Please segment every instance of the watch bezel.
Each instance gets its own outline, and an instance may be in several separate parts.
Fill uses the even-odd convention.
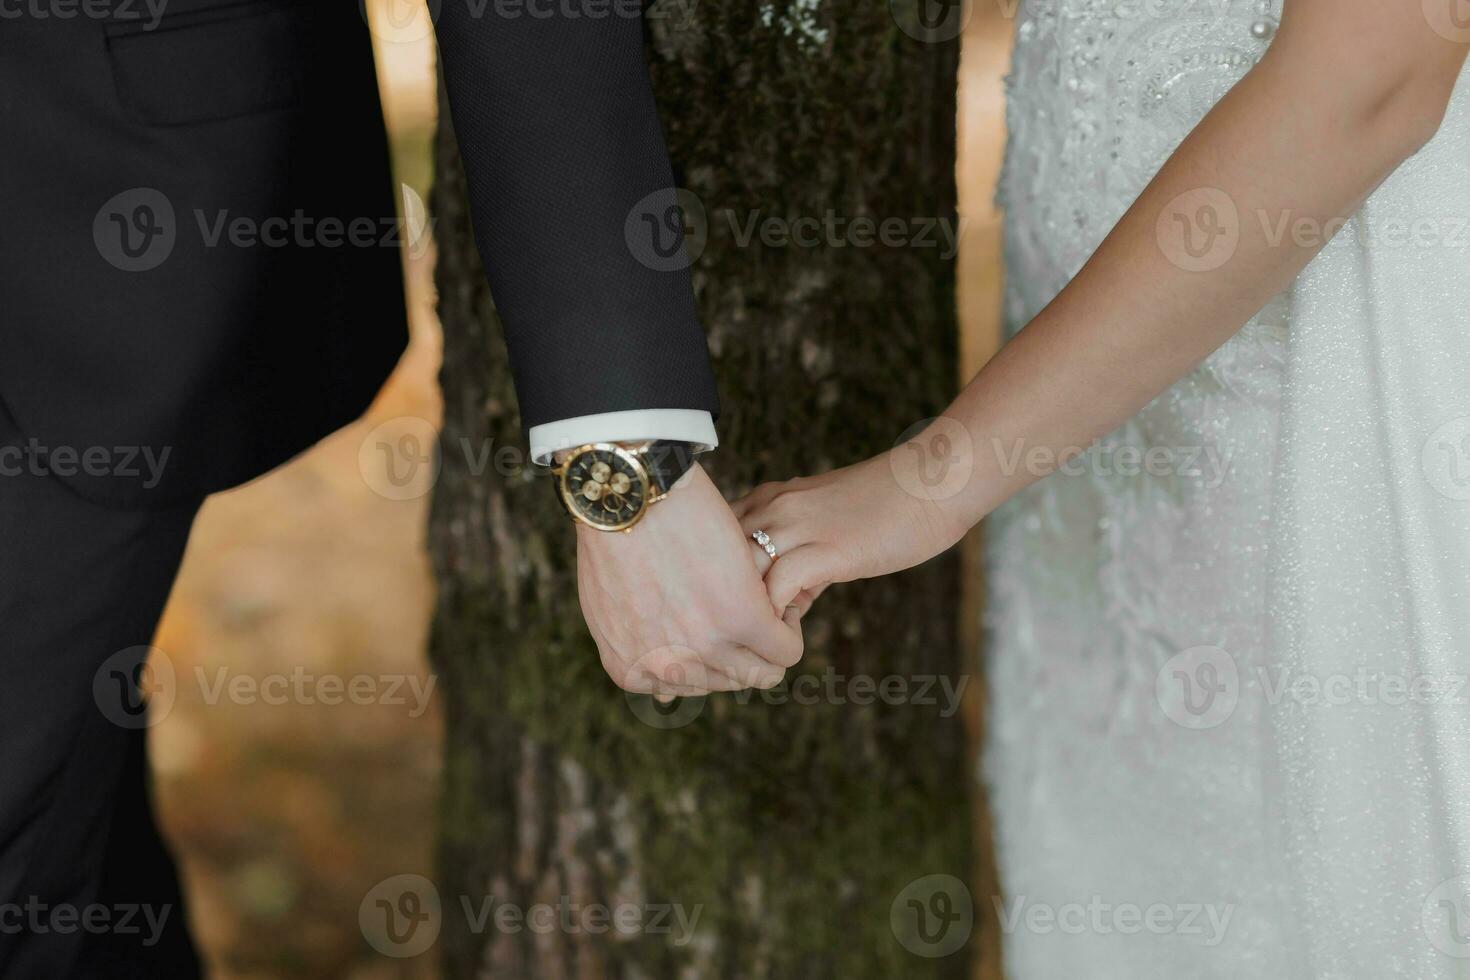
[[[614,443],[593,443],[580,446],[573,450],[557,468],[558,492],[564,507],[574,519],[595,530],[609,532],[629,530],[641,520],[653,502],[653,489],[650,474],[639,453]],[[642,492],[642,503],[638,510],[626,521],[616,524],[597,523],[585,515],[575,502],[575,497],[568,485],[568,479],[574,462],[583,455],[597,450],[613,454],[628,463],[635,473]]]

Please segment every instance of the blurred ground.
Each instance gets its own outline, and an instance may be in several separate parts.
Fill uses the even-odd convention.
[[[435,709],[418,714],[418,696],[428,682],[424,648],[433,592],[422,542],[428,496],[393,501],[375,491],[360,471],[359,453],[375,426],[392,419],[438,420],[438,327],[433,313],[432,248],[407,260],[413,340],[409,352],[367,418],[266,479],[209,501],[195,528],[183,571],[156,641],[178,676],[176,703],[151,733],[163,820],[183,862],[195,931],[219,980],[314,978],[386,979],[432,977],[432,956],[399,962],[374,953],[358,928],[357,909],[370,888],[388,875],[430,871],[439,732]],[[961,209],[968,222],[961,259],[960,299],[966,379],[993,351],[998,333],[1000,275],[997,216],[990,201],[1003,137],[1000,85],[1011,27],[1003,5],[977,5],[967,35],[961,85],[960,160]],[[398,179],[427,200],[436,106],[432,35],[396,0],[369,0]],[[962,619],[968,643],[978,644],[978,552],[973,543]],[[326,704],[335,683],[371,685],[371,703]],[[991,895],[990,863],[983,859],[975,895]],[[995,958],[982,955],[982,975],[998,976]],[[969,712],[978,733],[979,701]]]

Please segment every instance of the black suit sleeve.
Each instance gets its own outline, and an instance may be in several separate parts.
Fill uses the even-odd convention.
[[[636,244],[636,235],[651,222],[672,236],[673,177],[649,82],[640,18],[627,15],[627,4],[584,5],[494,0],[444,0],[436,25],[452,117],[466,171],[476,240],[503,322],[525,427],[583,415],[633,409],[678,408],[718,411],[715,388],[685,260],[666,261]]]

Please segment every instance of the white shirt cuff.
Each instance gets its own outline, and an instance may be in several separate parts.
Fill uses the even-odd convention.
[[[712,417],[708,411],[684,409],[648,409],[612,412],[578,417],[532,426],[529,435],[532,460],[539,465],[549,465],[553,454],[558,451],[596,442],[630,442],[648,440],[667,440],[696,444],[696,453],[714,449],[718,443]]]

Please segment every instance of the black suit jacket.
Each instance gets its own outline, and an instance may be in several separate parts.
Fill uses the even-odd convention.
[[[24,15],[0,21],[0,335],[0,401],[34,446],[61,462],[49,467],[90,497],[130,505],[164,504],[238,484],[274,466],[360,414],[396,362],[404,341],[403,295],[395,207],[369,34],[358,4],[344,0],[169,0],[156,24],[140,0],[112,0],[104,17]],[[489,0],[443,0],[437,26],[455,127],[466,164],[477,239],[503,319],[525,425],[632,408],[718,408],[687,274],[641,260],[625,236],[632,213],[671,205],[673,182],[647,79],[639,20],[622,16],[567,16],[561,3],[528,9]],[[141,449],[168,455],[162,478],[120,472],[122,455]]]

